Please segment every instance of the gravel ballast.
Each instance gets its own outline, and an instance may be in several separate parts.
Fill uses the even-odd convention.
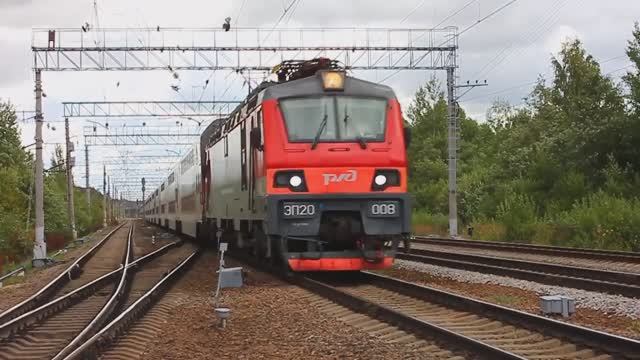
[[[223,289],[221,303],[233,312],[225,330],[220,330],[216,325],[212,294],[214,290],[216,261],[214,254],[205,254],[171,293],[180,292],[181,305],[171,310],[165,322],[159,327],[163,330],[154,337],[155,342],[148,344],[143,359],[369,359],[426,359],[437,358],[433,352],[420,352],[399,343],[392,343],[384,341],[321,311],[313,305],[313,297],[308,291],[283,282],[263,273],[250,270],[245,287],[237,289]]]
[[[539,303],[538,296],[543,295],[565,295],[576,299],[577,313],[567,321],[636,338],[640,337],[640,332],[635,328],[640,320],[640,299],[632,298],[577,289],[543,284],[496,275],[486,274],[403,260],[397,260],[394,268],[380,273],[456,292],[466,296],[478,297],[488,301],[534,313],[539,313]]]

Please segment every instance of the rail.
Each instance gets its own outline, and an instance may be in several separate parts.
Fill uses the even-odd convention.
[[[622,295],[632,297],[640,297],[640,274],[610,271],[579,267],[552,264],[540,262],[508,259],[477,255],[473,255],[412,248],[409,254],[403,253],[397,253],[397,259],[414,261],[428,264],[511,277],[547,284]]]
[[[25,270],[25,268],[21,266],[21,267],[18,268],[4,275],[0,276],[0,284],[6,279],[16,275],[22,272],[22,274]]]
[[[39,322],[56,313],[63,309],[67,308],[84,298],[88,297],[110,281],[122,271],[122,266],[56,299],[18,317],[6,323],[0,325],[0,339],[4,339],[9,338],[20,330]],[[150,253],[143,256],[129,264],[128,268],[140,266],[148,262],[154,258],[165,253],[170,249],[177,246],[180,242],[172,242]]]
[[[65,360],[85,358],[97,358],[101,349],[107,346],[127,329],[131,323],[143,315],[168,289],[181,273],[191,265],[199,253],[194,252],[179,264],[142,296],[113,320],[93,336],[87,340],[66,357]]]
[[[619,354],[625,357],[630,355],[637,356],[640,352],[640,341],[548,318],[501,306],[440,290],[369,272],[361,272],[363,278],[373,284],[379,284],[393,291],[422,300],[437,302],[444,306],[486,315],[499,320],[558,337],[566,338],[576,342],[591,346],[597,349],[602,349],[613,354]]]
[[[426,244],[438,244],[454,246],[490,249],[496,249],[506,251],[521,251],[524,249],[531,253],[561,256],[602,260],[621,261],[635,263],[640,263],[640,253],[620,251],[583,248],[578,248],[544,245],[517,243],[495,242],[480,240],[456,239],[442,237],[420,236],[413,236],[411,241]]]
[[[525,358],[485,343],[452,331],[438,325],[409,316],[394,310],[340,290],[334,287],[316,280],[304,277],[292,280],[295,284],[329,299],[354,311],[367,314],[377,319],[397,326],[403,329],[409,330],[413,333],[428,338],[432,338],[436,336],[446,339],[449,343],[454,344],[474,353],[474,355],[479,355],[489,359],[513,359],[524,360]]]
[[[35,308],[44,302],[48,298],[58,289],[68,282],[108,239],[126,223],[122,223],[110,232],[89,250],[77,259],[67,268],[51,281],[45,285],[33,295],[3,312],[0,315],[0,324],[3,324]]]
[[[127,240],[127,249],[122,262],[122,272],[120,279],[116,288],[107,302],[93,319],[74,339],[53,358],[53,360],[60,360],[70,353],[86,339],[93,331],[98,331],[100,327],[112,313],[118,304],[119,299],[121,299],[126,290],[126,286],[129,264],[133,254],[133,237],[135,224],[132,221]]]

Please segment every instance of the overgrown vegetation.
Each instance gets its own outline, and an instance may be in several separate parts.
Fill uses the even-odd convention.
[[[33,158],[21,145],[15,110],[10,103],[0,101],[0,271],[3,264],[21,261],[32,253],[34,234],[33,227],[34,217]],[[70,232],[66,204],[66,178],[62,164],[62,149],[57,149],[49,171],[45,173],[44,203],[45,207],[45,233],[49,236],[54,235],[64,236],[68,241]],[[102,222],[102,195],[93,189],[91,209],[87,205],[85,192],[77,188],[74,191],[74,202],[78,234],[83,235],[98,228]]]
[[[552,58],[553,79],[540,78],[523,106],[516,107],[502,101],[495,102],[488,112],[486,122],[473,121],[460,110],[461,136],[459,171],[459,215],[461,224],[474,226],[474,237],[490,240],[517,241],[623,250],[640,251],[640,105],[640,27],[636,24],[626,51],[632,65],[620,82],[603,73],[598,63],[577,40],[565,44],[557,57]],[[435,233],[446,224],[447,205],[446,102],[438,81],[433,80],[419,89],[407,113],[413,132],[413,141],[409,149],[410,167],[410,189],[416,198],[417,215],[414,219],[418,227],[431,226]]]

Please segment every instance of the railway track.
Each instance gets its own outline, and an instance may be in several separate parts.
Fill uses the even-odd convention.
[[[138,357],[146,348],[147,343],[162,325],[160,322],[172,306],[178,303],[179,299],[170,295],[164,296],[170,287],[179,277],[185,271],[191,266],[197,257],[198,251],[186,251],[186,256],[174,267],[168,271],[161,277],[148,289],[135,298],[129,297],[128,306],[114,319],[65,358],[68,360],[72,359],[95,358],[100,357],[104,359],[129,359]],[[154,306],[159,301],[158,305]]]
[[[122,242],[126,240],[126,233],[122,228],[126,223],[122,223],[106,235],[86,252],[70,264],[65,270],[27,299],[0,313],[0,324],[3,324],[15,318],[32,310],[57,296],[71,292],[82,284],[90,282],[106,272],[112,270],[117,266],[120,252],[123,245]]]
[[[547,263],[547,262],[519,260],[451,251],[432,250],[422,246],[412,246],[410,253],[398,253],[396,258],[400,259],[453,268],[505,276],[546,284],[577,288],[591,291],[602,292],[640,298],[640,273],[631,273]]]
[[[618,358],[640,359],[640,342],[633,340],[538,316],[481,301],[371,273],[364,272],[352,277],[338,276],[330,274],[316,275],[312,277],[294,277],[293,282],[350,309],[373,317],[427,339],[434,338],[448,343],[455,349],[463,349],[476,356],[491,359],[610,359]]]
[[[120,267],[42,306],[0,326],[0,359],[25,359],[46,358],[63,359],[95,333],[110,319],[129,303],[135,301],[145,289],[149,288],[166,274],[167,269],[184,257],[188,249],[182,247],[168,252],[180,244],[176,242],[169,244],[132,262],[133,224],[129,229],[126,248]]]
[[[574,248],[516,243],[495,242],[420,236],[414,236],[411,243],[421,248],[428,245],[429,249],[445,251],[453,251],[499,257],[568,265],[598,269],[615,269],[623,272],[640,273],[640,253],[591,249]]]

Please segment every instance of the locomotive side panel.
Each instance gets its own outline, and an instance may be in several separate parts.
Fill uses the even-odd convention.
[[[180,162],[179,183],[179,214],[178,219],[180,222],[180,227],[181,233],[188,235],[195,238],[197,224],[200,220],[201,216],[200,191],[200,181],[199,144],[194,144]]]
[[[250,131],[258,121],[258,111],[255,110],[241,121],[237,121],[232,129],[226,133],[212,146],[206,151],[211,161],[210,173],[211,179],[211,186],[207,216],[209,218],[234,220],[234,226],[236,230],[240,230],[240,221],[247,220],[259,220],[263,218],[264,200],[265,187],[262,154],[252,149],[250,145]]]

